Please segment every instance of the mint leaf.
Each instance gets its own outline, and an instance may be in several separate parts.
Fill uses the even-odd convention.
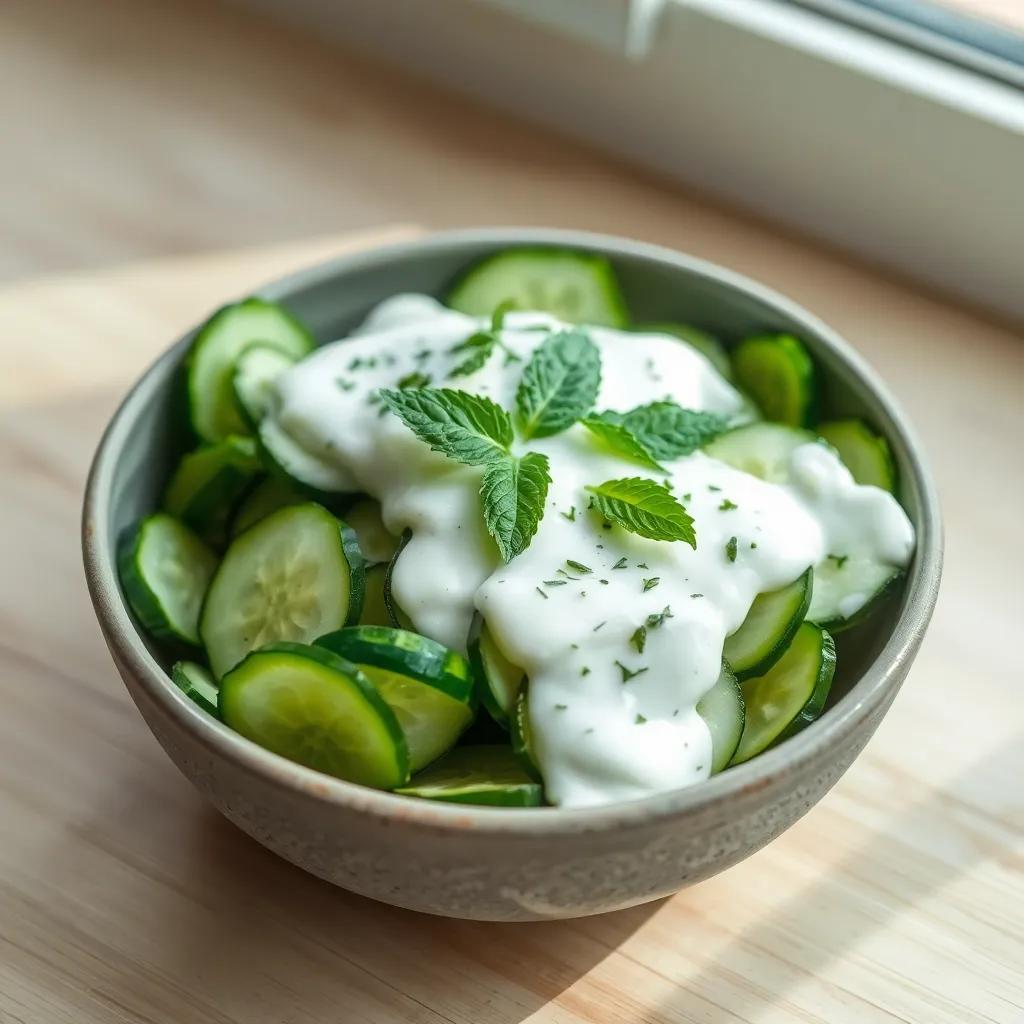
[[[450,371],[449,377],[457,377],[470,375],[483,367],[489,359],[496,346],[501,348],[500,332],[503,328],[505,315],[516,306],[513,301],[508,300],[498,305],[492,314],[490,328],[476,332],[464,341],[453,347],[449,352],[454,353],[468,351],[472,354]],[[519,358],[506,349],[506,354],[513,359]]]
[[[589,412],[595,403],[600,385],[600,353],[584,330],[571,329],[550,335],[533,353],[524,371],[516,396],[517,410],[525,438],[551,436],[566,429]]]
[[[509,456],[487,464],[480,491],[486,528],[496,542],[503,561],[508,562],[527,548],[535,533],[543,515],[550,478],[548,458],[542,454],[530,452],[519,458]],[[550,581],[561,585],[565,581]]]
[[[671,401],[659,401],[635,408],[625,413],[605,412],[601,414],[602,421],[621,424],[654,459],[669,460],[690,454],[727,429],[728,418],[714,413],[685,409]]]
[[[456,461],[470,465],[482,465],[507,457],[513,434],[511,419],[505,411],[487,398],[452,389],[416,388],[403,390],[381,389],[378,393],[385,406],[401,418],[407,427],[434,450]]]
[[[607,447],[628,458],[661,472],[665,471],[648,449],[625,425],[608,418],[608,413],[593,415],[582,419],[582,425],[601,440]]]
[[[634,477],[607,481],[597,486],[586,487],[594,496],[594,505],[605,518],[631,532],[649,539],[663,541],[682,541],[696,549],[696,536],[691,517],[666,488],[650,479]]]

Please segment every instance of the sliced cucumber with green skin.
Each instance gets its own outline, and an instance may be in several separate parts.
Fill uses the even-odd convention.
[[[813,595],[807,615],[808,619],[835,633],[850,628],[862,621],[895,589],[903,574],[902,569],[870,559],[832,555],[814,568]]]
[[[474,316],[489,316],[502,304],[511,303],[516,310],[546,312],[570,324],[599,325],[620,328],[628,323],[628,312],[616,275],[610,263],[603,257],[578,251],[553,248],[516,248],[503,251],[487,258],[467,271],[451,290],[447,304],[455,310]]]
[[[199,644],[198,622],[204,595],[217,567],[217,557],[204,542],[182,523],[165,513],[158,513],[148,517],[121,539],[118,555],[119,575],[126,599],[142,627],[155,639],[180,642],[194,646]]]
[[[820,424],[817,429],[819,435],[837,451],[842,461],[858,484],[875,486],[894,494],[896,487],[896,468],[889,445],[885,438],[872,432],[862,420],[849,419]]]
[[[721,376],[728,380],[732,380],[733,372],[728,352],[722,343],[712,334],[699,328],[687,324],[662,322],[638,326],[635,330],[644,332],[667,334],[682,340],[708,359]]]
[[[346,521],[356,532],[364,558],[370,564],[390,562],[397,550],[400,540],[387,531],[382,519],[380,503],[370,498],[364,498],[352,505],[345,514]]]
[[[525,773],[518,758],[508,746],[503,745],[459,746],[412,779],[409,784],[396,790],[400,794],[447,802],[495,806],[524,807],[539,806],[543,801],[542,787]]]
[[[809,431],[774,423],[758,422],[737,428],[719,436],[707,444],[703,450],[709,456],[770,483],[783,483],[789,480],[789,465],[792,452],[798,447],[816,440],[815,435]]]
[[[186,362],[187,386],[190,421],[197,436],[206,441],[216,441],[233,434],[246,433],[246,425],[237,408],[233,388],[233,372],[238,355],[250,344],[257,341],[270,343],[298,359],[310,352],[315,343],[308,330],[281,305],[259,298],[250,298],[221,308],[200,329],[191,345]]]
[[[474,718],[472,670],[464,657],[434,641],[415,633],[388,627],[367,626],[340,630],[317,639],[317,645],[331,650],[356,665],[369,680],[392,709],[401,726],[407,742],[411,771],[417,771],[435,760],[451,748]]]
[[[525,681],[519,692],[510,719],[510,737],[512,749],[524,770],[529,776],[539,782],[543,781],[532,740],[532,731],[529,718],[528,683]]]
[[[829,633],[815,624],[807,622],[801,625],[788,649],[780,660],[764,675],[749,679],[740,684],[745,706],[745,724],[739,745],[730,764],[739,764],[797,733],[818,717],[823,709],[830,689],[835,667],[835,645]]]
[[[757,595],[739,629],[726,639],[722,654],[739,680],[764,674],[784,653],[807,614],[812,598],[813,570],[809,569],[794,582],[779,589]]]
[[[200,633],[216,678],[222,677],[252,650],[277,641],[310,642],[328,632],[358,622],[363,598],[365,568],[354,532],[320,505],[308,503],[278,510],[238,536],[229,547],[207,591],[200,622]]]
[[[284,507],[304,503],[307,499],[296,491],[289,483],[276,476],[268,476],[258,483],[245,497],[238,506],[231,524],[230,533],[233,538],[268,515]]]
[[[295,356],[273,344],[265,342],[256,342],[245,347],[239,355],[234,366],[232,381],[236,403],[243,419],[250,428],[255,430],[272,405],[274,381],[298,361]]]
[[[252,438],[233,436],[218,442],[201,446],[181,459],[167,487],[163,504],[166,511],[186,523],[211,544],[219,546],[225,541],[231,516],[243,496],[253,485],[263,470]]]
[[[269,470],[297,489],[314,498],[330,499],[332,495],[354,493],[360,489],[347,471],[339,466],[324,460],[304,448],[272,417],[267,416],[260,424],[258,433],[261,450]]]
[[[497,645],[481,615],[477,613],[474,617],[467,643],[469,657],[477,683],[480,700],[493,719],[506,729],[519,692],[525,680],[525,673],[506,658]]]
[[[363,606],[359,621],[360,625],[392,626],[393,624],[386,605],[384,591],[388,565],[384,563],[379,563],[370,567],[366,570]]]
[[[405,547],[411,539],[412,535],[411,530],[406,530],[400,539],[394,555],[388,564],[385,576],[384,591],[385,604],[391,624],[398,628],[415,632],[415,625],[407,614],[398,604],[392,593],[392,581],[394,569],[398,559]]]
[[[219,713],[224,722],[237,732],[261,746],[291,760],[336,777],[378,789],[393,789],[409,780],[409,758],[404,735],[391,709],[357,667],[325,648],[293,643],[276,643],[253,652],[222,678],[219,693]]]
[[[210,672],[203,666],[191,661],[183,661],[175,664],[172,669],[171,677],[174,684],[202,709],[215,717],[219,717],[218,702],[218,687]]]
[[[746,339],[731,353],[734,377],[738,385],[755,400],[767,420],[803,428],[813,423],[817,399],[817,385],[814,365],[804,345],[790,334],[756,336]]]
[[[739,683],[727,664],[723,664],[721,673],[714,687],[703,696],[696,706],[697,713],[704,719],[712,738],[712,752],[711,775],[726,769],[738,747],[744,728],[744,705]]]

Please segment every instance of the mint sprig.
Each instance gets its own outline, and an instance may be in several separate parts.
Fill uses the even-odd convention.
[[[690,454],[726,430],[729,422],[725,417],[714,413],[686,409],[671,401],[660,401],[634,408],[625,413],[607,411],[600,414],[602,422],[618,424],[625,428],[636,442],[640,445],[656,460],[671,460]]]
[[[581,424],[616,453],[660,472],[666,472],[645,444],[634,435],[626,425],[608,417],[618,415],[605,412],[585,417]]]
[[[564,430],[585,416],[594,407],[600,386],[601,370],[599,351],[584,330],[572,329],[554,333],[535,349],[524,371],[516,396],[517,413],[524,438],[552,436]]]
[[[516,306],[513,301],[507,301],[502,303],[492,312],[490,328],[476,332],[468,338],[451,349],[451,353],[469,352],[467,358],[453,368],[449,374],[450,378],[472,375],[487,363],[496,347],[504,347],[501,342],[500,333],[503,328],[505,315]],[[518,359],[510,350],[505,349],[506,355]]]
[[[499,550],[503,561],[508,562],[527,548],[536,532],[544,512],[547,492],[551,480],[548,457],[539,453],[530,452],[519,458],[511,456],[489,463],[485,470],[480,492],[485,523]]]
[[[513,438],[512,422],[507,412],[487,398],[452,389],[416,388],[412,389],[380,389],[379,394],[384,405],[401,419],[409,429],[434,450],[456,461],[469,465],[484,465],[507,457]]]
[[[684,508],[665,487],[650,479],[634,477],[607,481],[599,485],[586,487],[594,496],[594,506],[609,521],[639,536],[658,541],[682,541],[696,549],[696,535],[692,519]]]

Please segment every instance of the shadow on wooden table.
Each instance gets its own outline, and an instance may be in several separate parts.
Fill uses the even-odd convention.
[[[269,1018],[286,1020],[295,1009],[295,991],[303,992],[298,1005],[313,1018],[326,1019],[341,1006],[364,1004],[369,1020],[452,1020],[486,1024],[525,1021],[593,968],[648,919],[659,903],[604,916],[600,943],[567,922],[514,924],[449,920],[395,908],[345,892],[307,874],[263,849],[210,809],[197,810],[190,824],[188,858],[204,889],[214,891],[234,909],[210,930],[208,921],[181,937],[182,972],[202,969],[209,1000],[217,1005],[220,995],[250,991],[253,976],[274,977],[280,984],[274,1010],[259,1002]],[[288,949],[304,952],[288,966]],[[379,997],[392,1012],[373,1011]]]
[[[996,789],[997,779],[1024,778],[1024,734],[1020,734],[975,762],[951,782],[931,791],[865,835],[864,840],[839,859],[828,860],[828,847],[819,850],[823,869],[782,903],[773,906],[720,949],[709,951],[701,966],[689,973],[670,998],[662,1001],[657,1019],[688,1019],[700,997],[735,990],[729,1006],[746,1008],[744,1013],[769,1012],[785,1007],[795,1015],[800,1011],[786,1000],[794,989],[822,976],[836,961],[848,961],[875,935],[890,926],[893,919],[932,899],[969,871],[988,860],[1019,871],[1022,859],[1013,853],[1013,835],[1024,834],[1023,802],[1007,810],[1002,822],[978,809],[968,790]],[[867,993],[846,990],[837,994],[845,1004],[859,1004],[857,1020],[900,1020],[871,1002]],[[917,993],[916,1007],[927,1005],[930,995],[955,1020],[959,1009],[923,987]],[[921,955],[940,971],[941,963],[934,949],[922,948]],[[687,893],[680,894],[672,904],[675,911],[686,908]],[[997,934],[1002,925],[990,915],[986,923]],[[941,916],[934,925],[940,933],[950,926]],[[721,1021],[745,1021],[749,1017],[727,1014]],[[927,853],[919,847],[923,835],[932,843]],[[898,787],[907,781],[893,773],[892,784]],[[965,919],[974,919],[977,909],[965,909]],[[1008,919],[1005,926],[1011,933],[1019,923]],[[903,958],[912,955],[904,943]],[[945,908],[955,918],[960,910]],[[867,971],[876,970],[868,960]]]

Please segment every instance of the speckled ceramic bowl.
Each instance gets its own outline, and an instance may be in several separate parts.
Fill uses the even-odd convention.
[[[83,529],[84,564],[97,617],[119,671],[150,729],[178,767],[225,816],[267,847],[310,872],[352,891],[406,908],[465,918],[515,920],[589,915],[649,901],[715,874],[761,848],[807,812],[840,777],[871,737],[909,670],[934,607],[941,572],[941,527],[936,494],[914,433],[878,378],[832,330],[792,302],[728,270],[665,249],[577,232],[495,229],[442,234],[329,262],[269,285],[260,294],[289,304],[323,342],[343,335],[377,302],[399,291],[442,292],[461,269],[495,250],[518,244],[552,244],[602,252],[614,262],[636,321],[687,320],[712,329],[728,341],[762,330],[791,331],[806,340],[822,372],[829,415],[863,415],[888,437],[900,471],[902,501],[917,528],[918,548],[902,594],[862,629],[841,635],[839,669],[830,706],[819,722],[766,754],[692,788],[599,809],[500,809],[416,801],[329,778],[260,748],[203,713],[170,683],[156,649],[139,633],[126,608],[115,571],[115,540],[124,527],[155,507],[177,448],[172,426],[178,368],[192,335],[182,338],[148,370],[117,411],[98,448],[85,497]]]

